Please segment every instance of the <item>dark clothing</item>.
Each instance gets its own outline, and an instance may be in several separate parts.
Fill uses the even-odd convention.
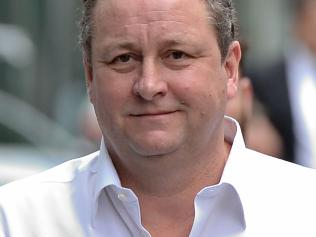
[[[284,146],[283,149],[283,158],[291,162],[295,162],[295,136],[293,128],[293,120],[289,97],[286,70],[286,66],[284,60],[263,69],[250,73],[250,76],[252,80],[254,89],[254,94],[263,105],[272,124],[276,128],[280,135]]]

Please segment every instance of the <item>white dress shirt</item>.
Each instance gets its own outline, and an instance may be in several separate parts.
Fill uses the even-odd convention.
[[[292,43],[291,48],[287,53],[286,58],[286,68],[287,80],[289,91],[289,98],[291,106],[293,118],[293,127],[296,138],[295,145],[296,143],[295,151],[296,163],[309,167],[316,168],[316,108],[315,104],[316,98],[316,57],[304,45],[297,41]]]
[[[101,150],[86,157],[70,161],[35,176],[11,183],[0,188],[0,237],[128,237],[150,237],[148,231],[142,226],[138,199],[132,190],[122,187],[117,173],[102,142]],[[221,180],[219,184],[202,189],[195,198],[195,217],[190,237],[221,237],[232,236],[265,237],[298,236],[303,237],[316,236],[316,171],[260,154],[246,148],[238,125],[233,119],[225,118],[225,139],[233,145]]]

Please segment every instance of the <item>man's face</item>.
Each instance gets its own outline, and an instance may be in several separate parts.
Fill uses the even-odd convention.
[[[95,108],[99,123],[107,145],[119,155],[153,156],[170,154],[179,151],[188,151],[205,147],[220,134],[227,97],[231,97],[235,94],[238,63],[240,55],[240,50],[238,42],[232,47],[226,60],[222,63],[215,32],[210,26],[207,19],[208,14],[204,1],[196,0],[99,0],[94,10],[94,17],[95,25],[93,33],[91,67],[85,64],[89,95]]]
[[[301,11],[301,15],[300,15],[298,27],[300,28],[299,30],[301,33],[301,35],[308,46],[313,53],[316,54],[316,36],[315,32],[316,20],[316,1],[314,0],[310,1],[306,1],[306,2]]]

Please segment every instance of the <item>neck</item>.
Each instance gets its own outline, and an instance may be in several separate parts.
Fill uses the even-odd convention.
[[[142,223],[152,236],[189,236],[194,219],[194,200],[198,192],[205,187],[219,183],[231,146],[222,139],[222,143],[209,146],[208,153],[192,154],[188,157],[182,154],[181,156],[173,156],[144,158],[138,163],[138,167],[130,166],[126,168],[118,162],[114,162],[123,186],[132,189],[138,197],[141,209]],[[209,154],[204,157],[203,154]]]
[[[224,132],[222,136],[218,136],[219,139],[205,139],[203,145],[197,147],[192,144],[184,151],[157,157],[134,157],[129,154],[130,159],[127,165],[119,159],[119,156],[109,148],[109,152],[121,180],[122,185],[133,190],[137,196],[139,200],[142,219],[142,223],[153,236],[188,236],[192,226],[194,218],[194,200],[198,192],[207,186],[215,185],[220,181],[224,167],[230,151],[230,144],[224,141]]]
[[[113,159],[113,155],[110,153],[117,171],[121,180],[122,185],[131,189],[138,194],[142,195],[155,196],[160,197],[177,195],[179,193],[189,191],[195,194],[204,187],[216,184],[219,182],[230,150],[230,145],[223,140],[218,144],[214,144],[208,147],[207,152],[199,153],[190,153],[187,151],[181,154],[175,154],[157,157],[139,157],[136,159],[131,158],[128,166],[123,165],[119,159]],[[134,163],[135,159],[138,163]]]

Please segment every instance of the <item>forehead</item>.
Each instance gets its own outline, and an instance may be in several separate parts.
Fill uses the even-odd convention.
[[[155,21],[183,21],[188,18],[191,21],[208,21],[208,11],[204,0],[98,0],[93,12],[95,20],[95,24],[106,21],[111,24],[122,24],[124,19],[128,19],[130,24],[137,23],[144,24]]]
[[[210,26],[208,11],[204,0],[98,0],[94,10],[94,29],[92,45],[95,47],[99,47],[98,50],[118,47],[118,45],[124,45],[125,49],[129,44],[128,49],[132,45],[138,49],[155,49],[152,47],[166,47],[166,45],[173,45],[193,47],[198,51],[203,51],[205,47],[210,46],[218,48],[216,33],[214,27]]]

